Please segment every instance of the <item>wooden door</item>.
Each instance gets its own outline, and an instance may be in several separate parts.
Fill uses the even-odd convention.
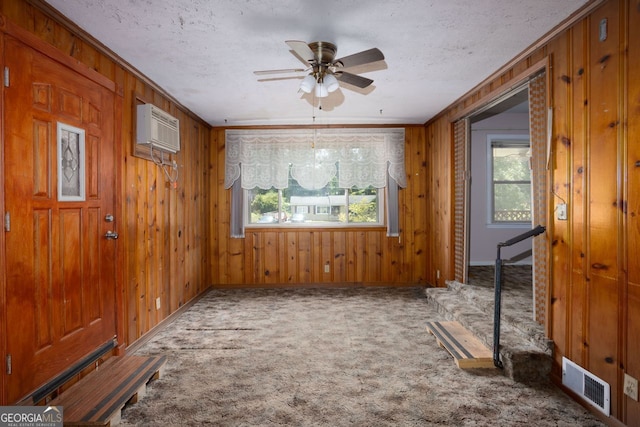
[[[5,210],[9,223],[5,225],[6,251],[7,353],[11,360],[10,374],[6,375],[6,402],[13,403],[27,395],[115,336],[115,240],[104,237],[107,231],[115,231],[115,224],[108,215],[114,215],[114,94],[109,90],[11,37],[5,37],[5,61],[10,73],[10,84],[5,89]],[[65,140],[61,151],[57,147],[62,133],[74,140],[72,145]],[[68,187],[69,180],[76,183],[59,198],[58,186]],[[73,137],[84,135],[84,151],[80,150]],[[58,132],[59,123],[72,131]],[[85,197],[75,197],[83,185]]]

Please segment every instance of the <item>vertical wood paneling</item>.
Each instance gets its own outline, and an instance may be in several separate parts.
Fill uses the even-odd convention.
[[[568,53],[568,38],[562,38],[552,41],[549,47],[554,53],[552,64],[549,71],[549,77],[551,98],[550,104],[553,109],[552,148],[551,171],[556,178],[552,185],[553,187],[552,210],[560,203],[569,200],[570,186],[568,175],[568,151],[571,145],[568,117],[571,78],[569,72]],[[563,285],[569,281],[569,273],[568,257],[570,240],[568,234],[568,221],[554,221],[548,229],[547,234],[551,243],[551,256],[555,261],[551,267],[551,285],[550,324],[550,334],[555,337],[554,348],[555,368],[562,366],[562,357],[566,355],[565,350],[572,329],[567,323],[568,309],[571,303],[567,287]],[[561,374],[561,370],[556,373]]]
[[[423,127],[407,127],[406,132],[405,150],[408,186],[400,191],[399,200],[401,237],[387,237],[385,228],[308,229],[304,228],[279,229],[259,228],[248,228],[244,239],[233,239],[229,237],[229,204],[230,190],[224,190],[224,129],[213,129],[210,140],[211,146],[209,163],[218,167],[215,171],[217,177],[208,182],[216,186],[217,200],[209,202],[216,213],[211,218],[212,241],[218,239],[211,251],[218,253],[219,260],[212,264],[212,270],[214,286],[234,287],[251,286],[275,286],[305,284],[346,285],[367,284],[387,284],[406,285],[427,283],[427,268],[430,249],[426,230],[427,206],[427,153]],[[324,272],[327,265],[330,272]]]
[[[628,35],[628,48],[626,72],[626,85],[628,105],[625,112],[624,121],[627,125],[627,140],[626,167],[627,185],[625,197],[627,204],[625,215],[626,223],[626,240],[627,244],[626,267],[628,282],[626,292],[626,332],[623,336],[626,344],[624,362],[626,373],[636,379],[640,379],[640,327],[640,261],[640,203],[640,119],[640,53],[640,0],[633,0],[628,2],[628,8],[626,12]],[[628,425],[640,425],[640,403],[625,396],[626,421]]]
[[[618,139],[620,121],[619,110],[619,93],[620,89],[619,72],[619,16],[618,3],[609,2],[595,12],[590,20],[589,29],[590,56],[589,116],[589,153],[587,166],[589,187],[588,224],[588,310],[589,316],[587,326],[588,366],[591,371],[610,384],[617,384],[620,361],[618,350],[619,339],[618,307],[618,260],[620,231],[618,227],[619,198]],[[601,20],[607,18],[609,30],[606,41],[597,40]],[[618,417],[619,388],[612,386],[612,414]]]
[[[452,154],[451,137],[444,131],[450,124],[508,88],[510,79],[527,71],[541,60],[548,58],[551,64],[550,91],[553,112],[551,186],[555,194],[548,194],[554,206],[563,200],[568,202],[569,221],[558,221],[553,213],[548,230],[551,255],[551,316],[546,326],[555,344],[554,380],[560,383],[560,356],[565,355],[608,382],[612,388],[612,412],[614,417],[630,426],[640,423],[640,404],[622,395],[624,372],[636,378],[640,378],[640,346],[637,339],[640,333],[640,268],[635,260],[640,259],[639,195],[640,191],[640,125],[637,119],[640,112],[640,0],[609,0],[512,67],[487,80],[427,124],[426,132],[430,158],[447,165],[447,153]],[[444,212],[451,206],[453,188],[451,183],[444,185],[439,178],[444,169],[435,164],[428,182],[434,204],[428,226],[434,227],[430,277],[437,271],[453,274],[447,267],[447,257],[441,257],[438,248],[448,238],[436,229],[451,230],[453,219]],[[598,40],[600,21],[607,19],[608,34],[606,40]]]
[[[585,305],[586,295],[585,291],[586,281],[585,256],[586,252],[585,241],[585,214],[588,200],[585,169],[587,163],[585,114],[587,110],[584,102],[587,98],[588,69],[585,68],[585,34],[588,30],[586,23],[582,22],[574,26],[569,34],[571,40],[570,47],[570,70],[571,88],[570,111],[571,135],[570,172],[571,188],[569,203],[571,221],[570,228],[571,252],[569,262],[571,273],[570,279],[568,283],[570,303],[567,320],[570,331],[567,344],[566,352],[569,358],[580,365],[585,363],[586,350],[584,333],[585,325],[584,318],[586,314]]]

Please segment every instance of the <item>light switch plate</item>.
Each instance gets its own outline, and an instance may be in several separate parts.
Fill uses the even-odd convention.
[[[567,204],[565,203],[561,203],[557,205],[556,210],[557,219],[560,220],[567,220]]]

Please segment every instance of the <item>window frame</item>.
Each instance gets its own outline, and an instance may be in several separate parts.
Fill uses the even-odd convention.
[[[513,145],[515,147],[526,147],[530,154],[531,147],[530,134],[489,134],[487,137],[487,226],[491,228],[520,228],[524,225],[530,225],[532,221],[495,221],[495,199],[494,162],[493,150],[495,142],[502,142]],[[507,181],[515,184],[522,183],[528,183],[532,191],[532,183],[531,156],[529,153],[529,170],[530,172],[528,181]],[[533,212],[532,203],[530,209],[531,215]]]

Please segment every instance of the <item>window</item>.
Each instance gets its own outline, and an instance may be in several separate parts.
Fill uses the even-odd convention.
[[[376,226],[384,225],[381,213],[383,191],[373,187],[344,189],[338,187],[337,175],[323,188],[316,190],[308,190],[299,185],[290,173],[288,187],[281,190],[273,188],[266,190],[257,188],[245,190],[245,202],[247,206],[245,210],[248,214],[245,220],[247,225],[252,225],[315,226],[369,225]]]
[[[531,223],[531,178],[529,150],[530,144],[527,136],[489,136],[490,148],[489,152],[490,174],[490,222],[494,224],[508,224]]]
[[[244,226],[281,227],[295,225],[317,227],[384,225],[383,209],[386,208],[387,236],[398,236],[398,187],[406,187],[406,174],[404,166],[404,129],[383,128],[365,129],[227,130],[225,149],[225,188],[231,188],[231,237],[244,237]]]

